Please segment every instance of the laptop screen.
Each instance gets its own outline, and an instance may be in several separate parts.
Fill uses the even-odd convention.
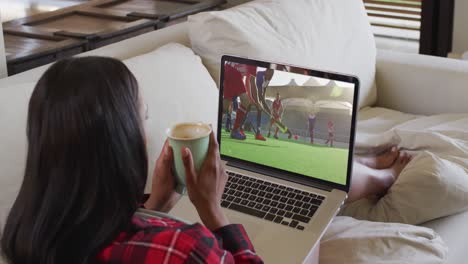
[[[231,59],[223,59],[222,82],[222,123],[220,139],[221,154],[225,156],[313,178],[342,185],[347,185],[349,155],[352,150],[353,108],[355,99],[355,87],[357,82],[352,82],[353,78],[332,78],[337,74],[320,74],[316,71],[276,64],[247,60]]]

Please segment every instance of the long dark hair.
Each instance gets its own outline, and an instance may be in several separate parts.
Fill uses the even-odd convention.
[[[4,230],[1,242],[2,249],[7,260],[13,263],[27,264],[32,263],[92,263],[96,254],[122,231],[128,228],[133,214],[136,210],[143,193],[147,175],[147,156],[140,107],[137,80],[123,63],[115,59],[99,57],[85,57],[62,60],[51,66],[39,80],[30,99],[27,124],[28,152],[23,182],[17,198],[9,214]]]

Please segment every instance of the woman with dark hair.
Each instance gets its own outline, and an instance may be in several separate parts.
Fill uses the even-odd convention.
[[[147,176],[148,164],[143,121],[147,113],[140,96],[136,79],[123,63],[114,59],[97,57],[87,57],[63,60],[50,67],[37,83],[29,103],[27,126],[28,150],[23,182],[17,198],[10,212],[3,233],[1,244],[4,257],[11,263],[48,263],[236,263],[261,263],[242,226],[229,224],[220,206],[220,201],[227,178],[221,163],[216,140],[212,133],[208,156],[198,175],[195,171],[191,154],[187,148],[182,151],[186,169],[188,194],[205,226],[198,224],[191,225],[166,217],[148,216],[137,212],[142,198]],[[155,167],[151,195],[144,205],[146,209],[168,212],[178,199],[172,169],[172,150],[166,142]]]

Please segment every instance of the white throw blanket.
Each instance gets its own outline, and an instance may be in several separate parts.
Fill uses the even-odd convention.
[[[381,108],[368,108],[360,112],[361,113],[356,140],[356,148],[360,149],[365,148],[372,148],[384,145],[396,144],[405,150],[418,151],[427,151],[438,154],[457,156],[464,158],[468,158],[468,114],[446,114],[427,117],[419,117]]]
[[[415,157],[405,168],[387,194],[382,199],[372,198],[360,200],[348,206],[343,210],[341,214],[365,220],[388,222],[398,222],[410,224],[420,224],[437,218],[454,214],[468,209],[468,114],[449,114],[426,117],[419,117],[403,114],[395,111],[379,108],[371,108],[361,111],[360,121],[358,126],[357,147],[363,149],[396,144],[402,149],[412,153]]]
[[[430,220],[468,210],[468,114],[449,114],[426,117],[412,115],[381,108],[367,108],[360,111],[356,141],[357,152],[365,153],[369,149],[373,150],[397,144],[402,150],[412,153],[415,157],[404,169],[395,183],[383,198],[371,198],[358,201],[345,207],[340,215],[352,216],[357,219],[341,216],[335,220],[322,240],[320,258],[320,263],[443,263],[447,256],[448,248],[438,235],[430,229],[414,226]]]

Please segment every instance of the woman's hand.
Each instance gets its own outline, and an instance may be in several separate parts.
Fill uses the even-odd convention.
[[[170,211],[180,198],[179,194],[175,192],[176,182],[175,177],[173,171],[173,154],[172,149],[169,145],[167,140],[166,140],[160,155],[156,163],[153,175],[152,182],[152,190],[149,198],[145,203],[145,208],[166,213]]]
[[[215,230],[229,224],[228,220],[221,208],[221,199],[228,177],[223,167],[218,148],[218,144],[212,131],[210,138],[209,148],[207,156],[198,174],[195,169],[191,152],[187,147],[182,150],[183,160],[186,173],[186,184],[189,198],[197,210],[202,221],[208,229]]]

